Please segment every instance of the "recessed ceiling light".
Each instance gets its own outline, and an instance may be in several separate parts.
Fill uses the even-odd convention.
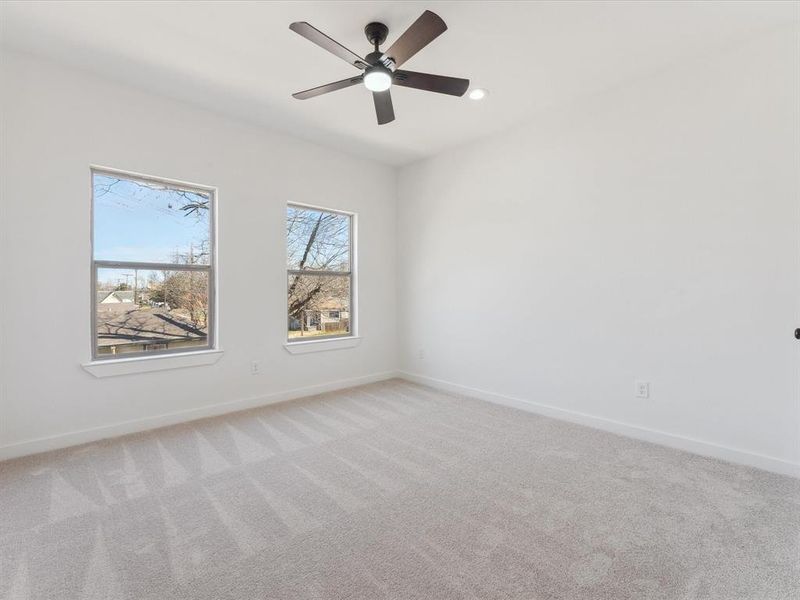
[[[488,95],[488,91],[484,89],[480,88],[475,88],[470,91],[468,95],[470,99],[475,100],[482,100]]]

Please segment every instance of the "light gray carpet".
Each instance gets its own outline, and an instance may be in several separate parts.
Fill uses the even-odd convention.
[[[0,464],[0,598],[59,599],[403,599],[498,598],[624,600],[667,599],[772,600],[800,598],[800,481],[732,465],[473,400],[452,396],[400,381],[382,383]]]

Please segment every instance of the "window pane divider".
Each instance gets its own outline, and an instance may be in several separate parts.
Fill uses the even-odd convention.
[[[336,271],[314,270],[291,270],[291,269],[287,271],[288,275],[298,275],[321,276],[341,276],[343,277],[352,275],[352,271]]]
[[[211,271],[212,265],[196,264],[162,263],[121,261],[93,260],[94,264],[96,268],[124,268],[146,270],[179,271]]]

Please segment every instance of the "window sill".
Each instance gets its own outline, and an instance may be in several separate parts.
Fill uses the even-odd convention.
[[[303,354],[315,352],[352,348],[359,345],[361,341],[361,337],[355,336],[348,336],[348,337],[302,341],[287,342],[283,345],[290,354]]]
[[[209,365],[216,363],[222,356],[224,352],[220,350],[200,350],[202,351],[189,352],[177,354],[101,360],[82,364],[83,369],[95,377],[100,378],[189,367]]]

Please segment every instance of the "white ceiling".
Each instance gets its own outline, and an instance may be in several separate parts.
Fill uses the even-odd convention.
[[[433,2],[2,2],[2,45],[79,67],[135,85],[397,166],[512,126],[541,110],[598,92],[725,45],[798,20],[798,2],[630,2]],[[291,98],[290,93],[357,74],[358,70],[288,30],[290,22],[305,20],[362,56],[370,50],[362,28],[374,19],[389,25],[388,45],[426,8],[443,17],[450,29],[404,65],[411,70],[470,78],[474,85],[490,89],[489,98],[480,102],[403,88],[393,88],[396,122],[378,127],[370,95],[361,85],[302,102]]]

